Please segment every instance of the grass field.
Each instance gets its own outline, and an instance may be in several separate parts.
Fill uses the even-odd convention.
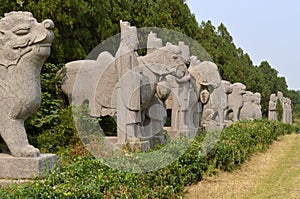
[[[253,199],[276,198],[280,198],[284,199],[291,198],[300,198],[300,135],[296,134],[282,136],[278,141],[275,141],[265,153],[256,154],[246,163],[239,169],[235,170],[232,172],[221,172],[216,176],[208,177],[210,176],[205,176],[203,180],[196,185],[194,185],[186,188],[190,192],[184,196],[187,198],[229,198],[249,198]]]

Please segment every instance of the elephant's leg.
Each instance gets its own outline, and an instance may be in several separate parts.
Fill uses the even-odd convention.
[[[24,121],[22,120],[9,119],[2,125],[1,135],[9,150],[12,156],[19,157],[38,157],[40,153],[39,150],[28,143],[27,135],[24,126]]]

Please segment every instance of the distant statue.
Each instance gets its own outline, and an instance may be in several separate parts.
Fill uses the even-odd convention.
[[[0,133],[5,145],[6,149],[12,156],[21,157],[38,157],[40,154],[39,150],[28,143],[27,135],[24,126],[24,121],[31,115],[36,112],[40,105],[41,100],[40,74],[42,66],[47,58],[50,54],[50,49],[54,36],[53,31],[54,25],[51,20],[46,20],[39,24],[30,12],[11,12],[6,14],[0,21],[0,105],[1,109],[0,124],[1,129]]]
[[[254,101],[255,117],[257,119],[262,119],[261,104],[260,106],[261,100],[261,94],[257,92],[255,93],[254,94]]]
[[[288,116],[287,122],[290,124],[292,124],[292,113],[291,100],[288,98],[287,102]]]
[[[277,120],[276,107],[277,99],[275,94],[271,94],[270,97],[269,105],[268,120],[275,121]]]

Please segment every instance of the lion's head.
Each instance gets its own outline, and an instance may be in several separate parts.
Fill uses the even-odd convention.
[[[0,65],[7,67],[12,65],[16,65],[22,57],[26,54],[31,54],[30,56],[45,59],[50,55],[50,51],[51,43],[54,37],[53,33],[54,23],[50,20],[46,20],[39,24],[30,12],[17,12],[13,11],[15,12],[6,13],[4,18],[0,19]]]

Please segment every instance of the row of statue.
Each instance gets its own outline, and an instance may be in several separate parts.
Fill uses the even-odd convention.
[[[196,56],[190,55],[190,49],[184,42],[163,44],[162,40],[153,32],[149,33],[147,43],[147,53],[143,56],[137,55],[138,42],[137,29],[128,22],[121,21],[121,38],[119,47],[114,56],[106,51],[99,53],[97,60],[80,60],[67,63],[64,69],[60,73],[62,80],[61,88],[69,98],[73,105],[88,104],[91,116],[99,117],[104,116],[111,116],[117,119],[117,143],[121,145],[128,143],[142,143],[146,146],[153,147],[156,142],[160,143],[164,142],[165,123],[167,116],[167,110],[171,110],[171,133],[184,133],[188,135],[197,133],[200,125],[207,129],[214,129],[219,130],[241,119],[248,119],[261,118],[260,94],[246,91],[246,86],[241,83],[231,83],[220,78],[217,65],[209,61],[200,61]],[[0,117],[1,127],[1,136],[5,143],[3,151],[8,151],[12,156],[39,157],[39,150],[29,144],[23,122],[38,109],[41,101],[40,73],[43,63],[50,54],[50,48],[54,37],[53,31],[54,25],[51,20],[46,20],[39,24],[30,12],[12,12],[7,14],[0,21],[0,70],[0,82],[2,113]],[[278,92],[278,96],[271,95],[269,119],[276,119],[275,111],[277,98],[283,107],[283,122],[292,123],[291,101]]]
[[[278,91],[276,97],[276,94],[272,94],[270,95],[269,108],[268,119],[271,120],[281,120],[281,122],[285,123],[292,124],[292,114],[291,101],[289,98],[285,97],[284,97],[282,92]],[[278,110],[278,107],[282,109],[283,110]],[[280,117],[282,118],[277,118]],[[280,106],[277,106],[278,105]]]
[[[196,134],[200,126],[208,130],[220,130],[239,120],[244,119],[250,120],[262,117],[260,101],[261,97],[260,93],[253,93],[246,90],[246,86],[241,83],[231,83],[220,78],[217,65],[209,61],[200,61],[196,56],[190,55],[190,48],[180,40],[177,45],[168,42],[163,46],[162,39],[158,38],[156,33],[150,32],[147,39],[147,54],[141,57],[136,52],[138,45],[137,29],[128,22],[120,21],[121,31],[121,39],[119,47],[115,55],[105,51],[99,54],[97,60],[80,60],[67,63],[64,71],[60,72],[63,76],[62,89],[73,104],[80,105],[87,102],[92,116],[99,117],[108,115],[117,118],[117,143],[122,144],[127,143],[148,142],[151,148],[156,142],[160,143],[164,142],[164,135],[167,110],[171,110],[171,128],[168,134]]]

